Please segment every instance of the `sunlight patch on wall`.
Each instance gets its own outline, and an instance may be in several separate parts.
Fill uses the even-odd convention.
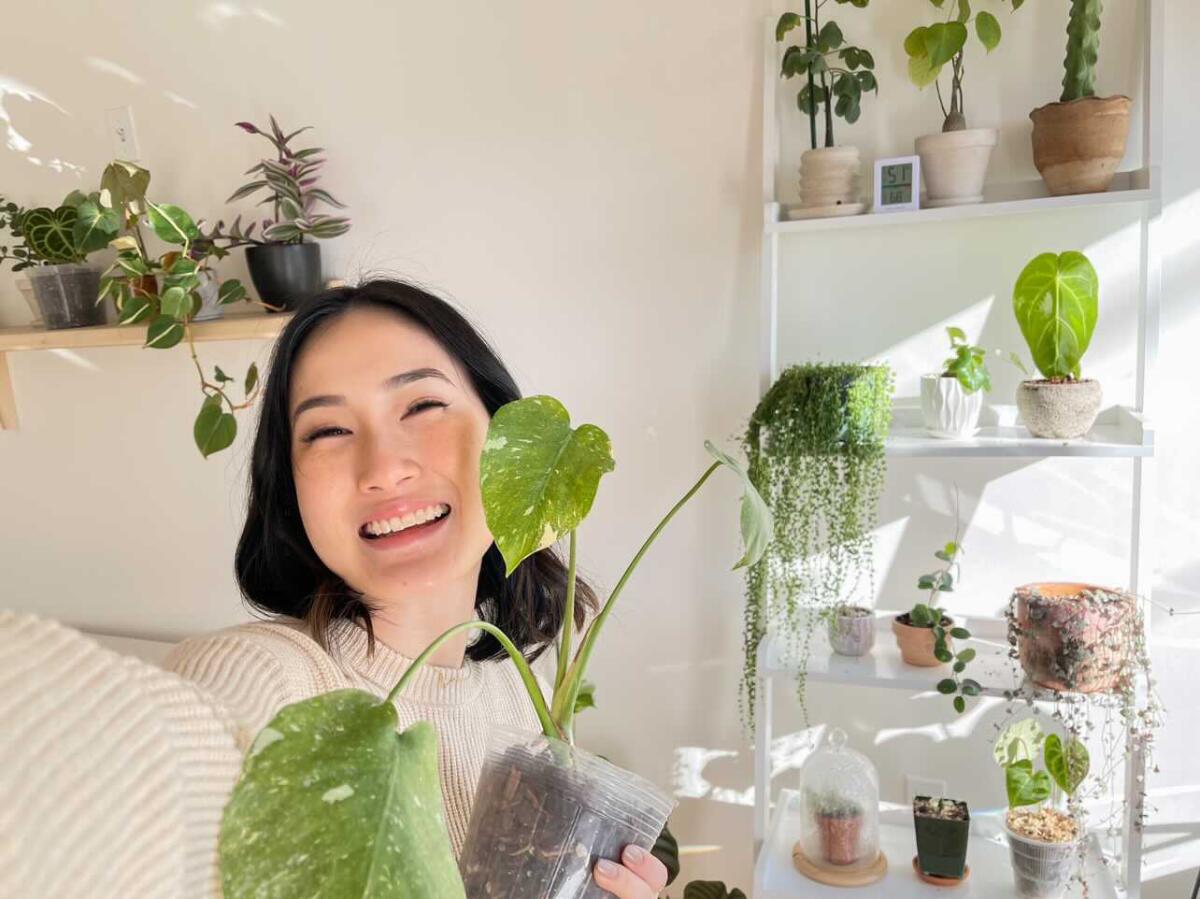
[[[14,96],[31,103],[35,99],[48,104],[65,115],[70,115],[61,106],[36,90],[8,76],[0,74],[0,121],[4,122],[6,133],[6,145],[9,149],[19,153],[25,154],[33,147],[33,143],[18,132],[13,125],[10,113],[6,107],[8,96]],[[42,164],[40,160],[35,164]]]
[[[110,60],[98,57],[87,57],[84,63],[97,71],[117,77],[131,84],[140,85],[144,83],[142,78],[124,67]]]
[[[74,351],[67,349],[55,348],[47,350],[49,353],[62,359],[75,366],[89,371],[98,372],[103,370],[93,362],[81,356]]]

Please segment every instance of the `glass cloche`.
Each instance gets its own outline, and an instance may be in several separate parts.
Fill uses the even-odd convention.
[[[809,757],[800,770],[800,799],[801,831],[797,848],[815,868],[836,871],[852,871],[871,867],[877,863],[879,856],[879,788],[876,768],[865,755],[847,747],[847,735],[839,728],[833,728],[818,749]]]

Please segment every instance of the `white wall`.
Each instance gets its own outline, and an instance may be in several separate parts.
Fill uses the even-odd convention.
[[[418,279],[458,299],[496,341],[526,392],[550,392],[612,435],[618,461],[580,538],[585,571],[610,588],[653,525],[707,465],[702,439],[732,442],[757,398],[762,18],[772,4],[458,2],[451,4],[216,2],[82,6],[60,0],[21,8],[0,68],[9,150],[0,153],[0,188],[20,201],[49,200],[96,178],[110,155],[103,110],[131,103],[153,195],[212,218],[262,148],[231,123],[275,113],[285,125],[310,124],[329,153],[328,186],[350,206],[355,229],[325,246],[327,275],[349,277],[381,267]],[[242,506],[248,421],[234,450],[202,462],[190,440],[198,387],[184,351],[101,350],[12,354],[22,430],[0,433],[0,602],[99,630],[167,640],[244,619],[231,571]],[[750,753],[735,716],[743,584],[729,569],[737,557],[735,485],[723,479],[692,503],[641,566],[596,661],[599,707],[581,723],[586,743],[684,793],[674,827],[683,842],[720,848],[690,859],[684,874],[749,884]],[[887,358],[899,369],[901,394],[913,395],[918,370],[940,355],[942,325],[959,321],[991,344],[1022,347],[1005,303],[1014,275],[1033,252],[1077,246],[1091,251],[1105,279],[1101,323],[1088,363],[1115,403],[1131,396],[1134,273],[1127,267],[1130,219],[1110,211],[813,241],[787,237],[785,358]],[[1063,462],[893,465],[881,513],[881,605],[903,605],[932,548],[948,538],[948,484],[960,484],[969,514],[966,611],[995,612],[1012,583],[1057,575],[1124,581],[1129,463]],[[1168,0],[1167,258],[1160,416],[1159,598],[1200,608],[1200,556],[1195,547],[1200,482],[1194,464],[1200,414],[1191,389],[1191,343],[1200,335],[1200,292],[1193,243],[1200,219],[1200,178],[1189,164],[1200,130],[1191,111],[1200,68],[1191,51],[1200,31],[1184,0]],[[1030,180],[1027,109],[1056,95],[1064,2],[1020,11],[991,59],[973,61],[968,99],[975,123],[1005,126],[994,174],[1007,180]],[[862,123],[839,133],[871,154],[909,152],[912,136],[937,127],[936,101],[906,84],[897,44],[913,23],[895,4],[836,9],[848,35],[876,50],[884,93],[865,102]],[[874,749],[888,798],[902,798],[901,773],[940,773],[982,806],[998,802],[997,786],[978,777],[987,728],[947,740],[939,730],[903,735]],[[814,689],[814,708],[869,748],[877,730],[950,722],[942,703]],[[1109,3],[1100,88],[1135,91],[1131,2]],[[1164,786],[1188,785],[1196,726],[1179,713],[1163,737]],[[267,358],[266,343],[203,344],[203,358],[230,371]],[[3,273],[0,325],[25,324],[29,312]],[[1200,636],[1200,619],[1157,622],[1178,636]],[[785,165],[794,168],[801,122],[793,115]],[[1176,709],[1188,707],[1177,678],[1165,687]],[[778,704],[787,733],[798,723],[787,697]],[[1012,392],[1013,373],[999,371],[997,395]]]

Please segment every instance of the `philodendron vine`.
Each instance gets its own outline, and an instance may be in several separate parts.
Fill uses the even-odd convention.
[[[480,628],[495,637],[513,659],[546,737],[571,742],[573,718],[585,689],[584,675],[601,630],[634,570],[665,526],[721,465],[731,469],[743,483],[740,521],[745,553],[734,569],[755,564],[764,554],[774,527],[770,511],[739,463],[706,440],[705,447],[715,460],[644,542],[576,647],[572,632],[578,527],[590,511],[601,476],[615,468],[608,434],[592,424],[572,428],[567,410],[552,396],[535,396],[506,404],[492,416],[480,461],[480,487],[487,522],[510,576],[526,557],[569,537],[568,585],[553,693],[548,704],[523,654],[497,626],[473,619],[445,631],[416,659],[384,700],[358,689],[339,690],[287,706],[257,735],[224,816],[219,843],[224,896],[283,897],[304,894],[353,897],[381,895],[426,899],[452,899],[465,895],[443,820],[436,761],[436,735],[425,721],[397,734],[395,699],[440,645],[462,631]]]

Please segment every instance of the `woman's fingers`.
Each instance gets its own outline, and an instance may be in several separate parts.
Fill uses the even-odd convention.
[[[627,846],[622,855],[623,864],[602,860],[596,863],[594,875],[598,885],[620,899],[654,899],[665,886],[668,874],[666,867],[647,851],[635,846]]]

